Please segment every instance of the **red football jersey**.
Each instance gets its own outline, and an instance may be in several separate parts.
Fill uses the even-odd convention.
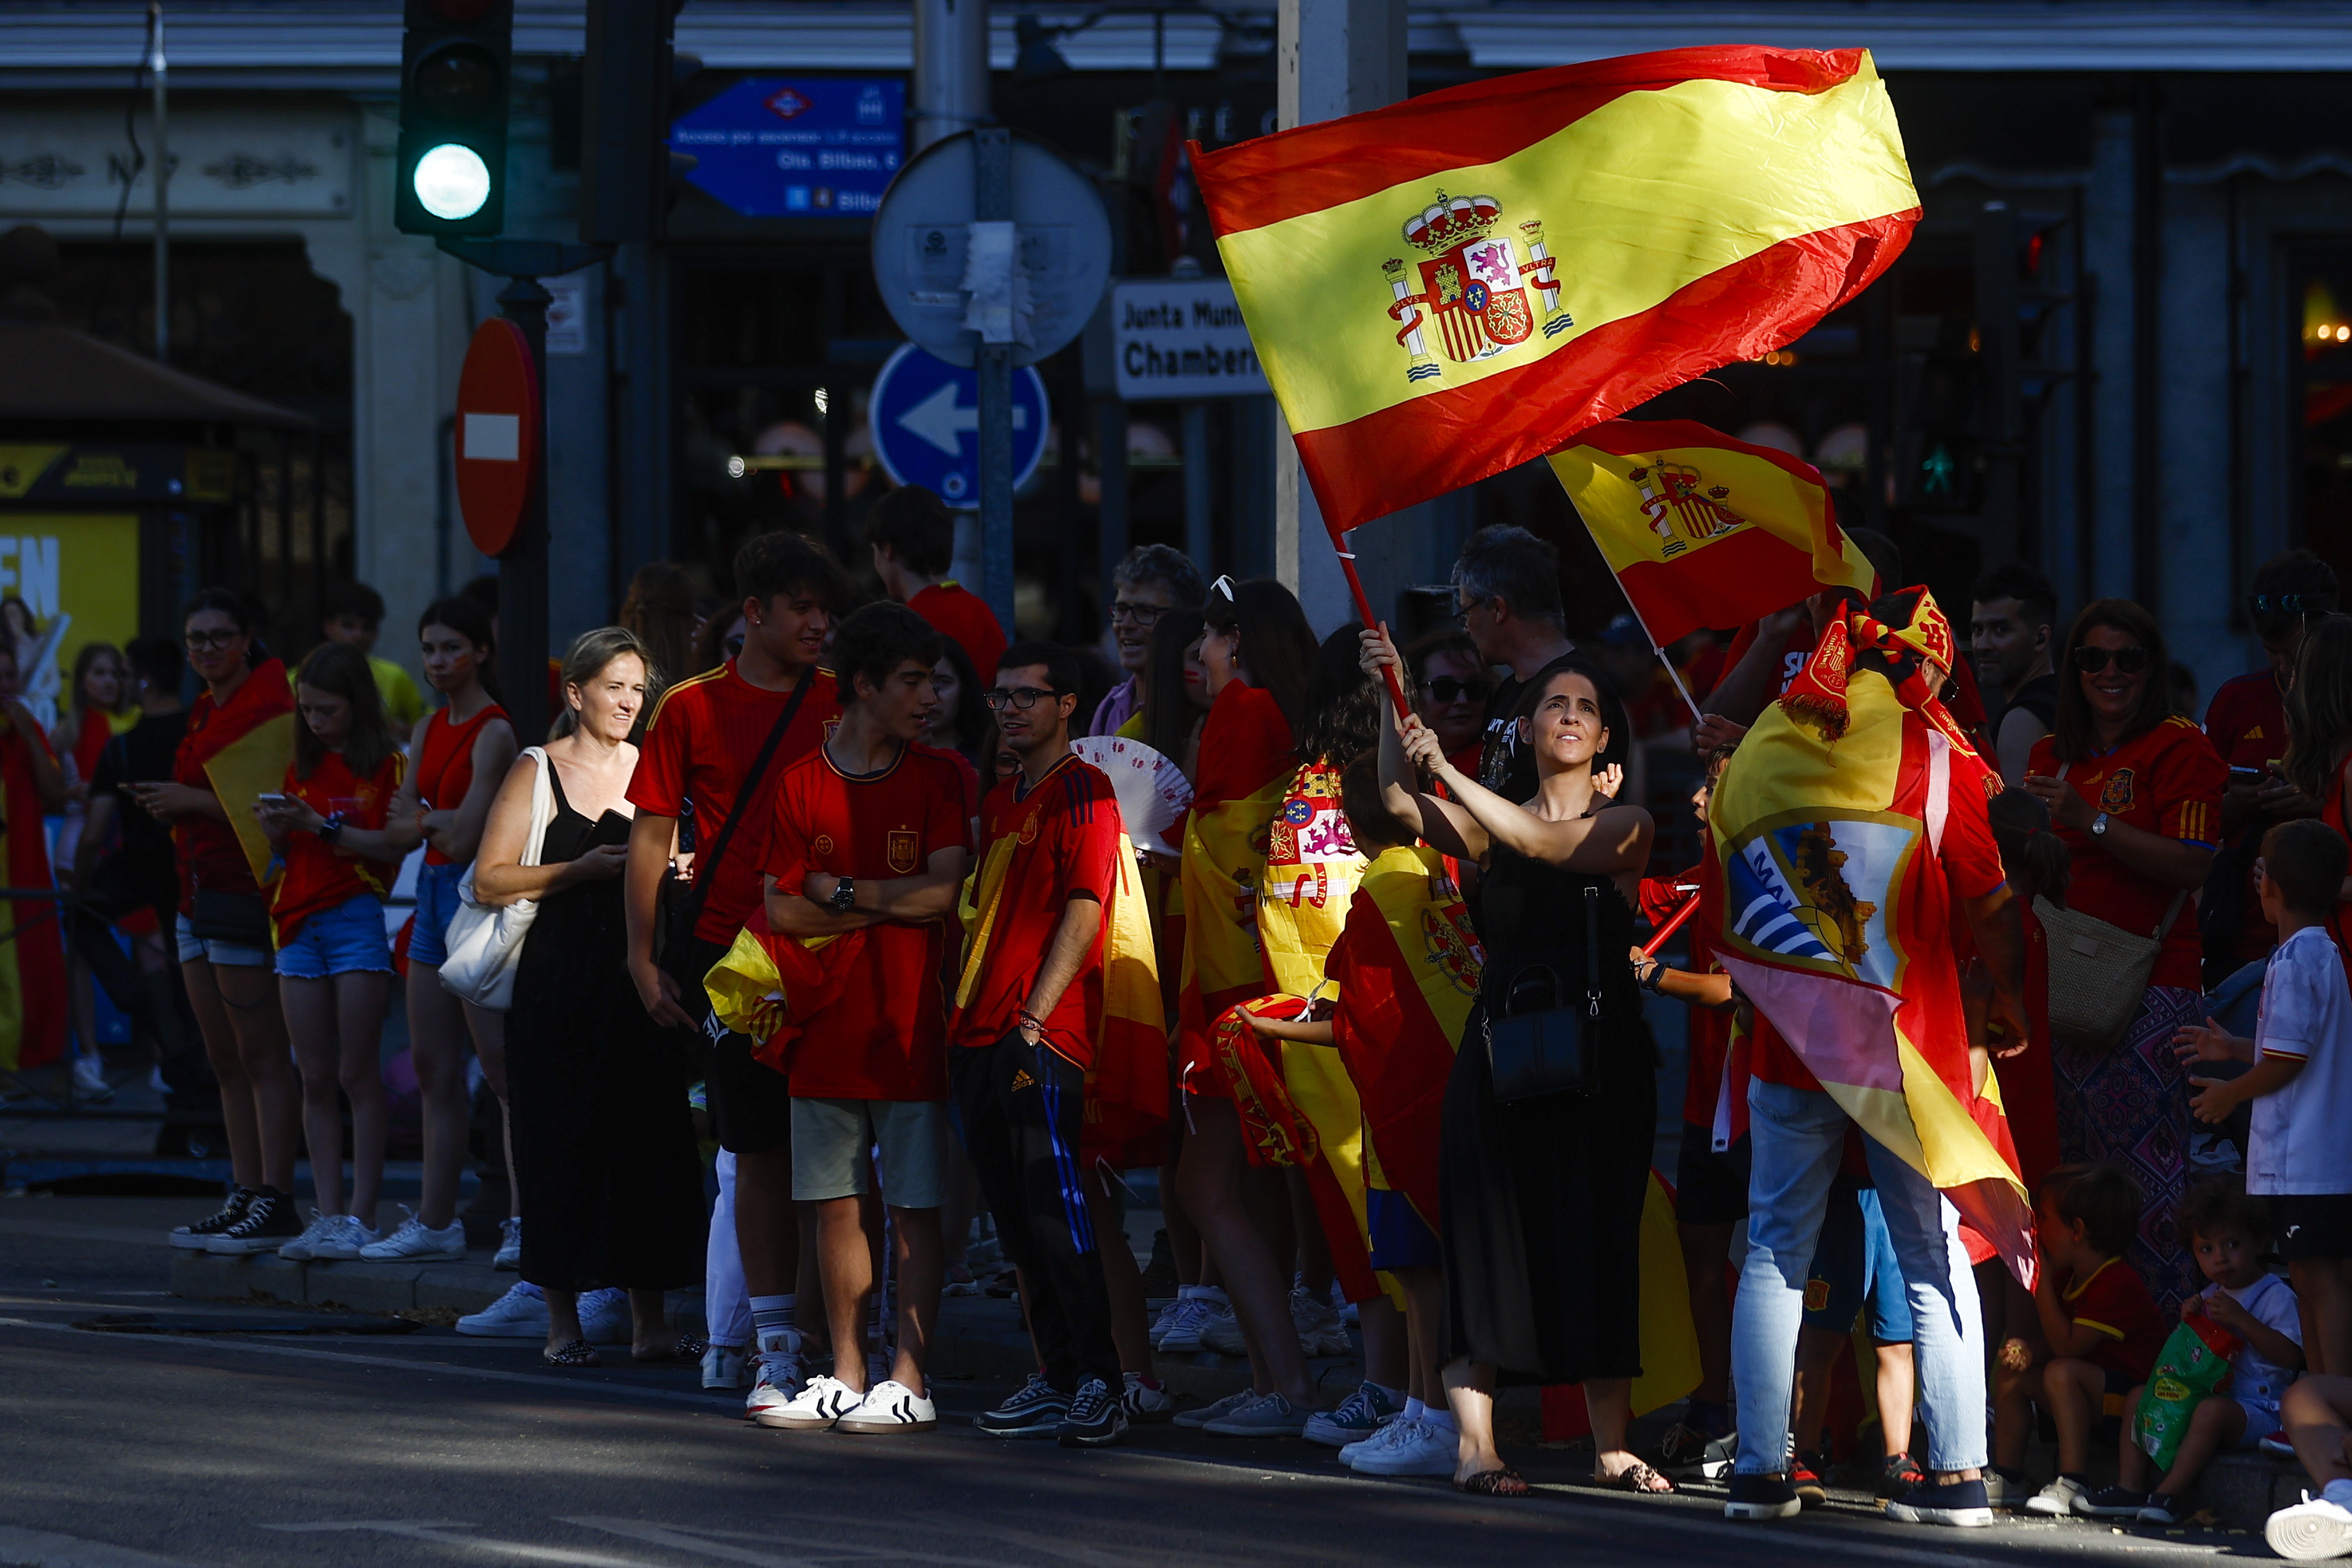
[[[821,745],[792,763],[779,777],[763,869],[786,891],[796,892],[813,870],[877,883],[920,873],[939,849],[971,847],[961,775],[953,753],[911,744],[891,766],[871,775],[845,774]],[[916,1101],[947,1098],[945,1004],[940,980],[945,939],[944,921],[887,921],[867,928],[849,949],[849,970],[835,1002],[806,1021],[785,1065],[795,1097]]]
[[[362,892],[386,900],[399,871],[398,863],[366,860],[338,851],[310,832],[290,834],[284,851],[283,870],[271,889],[271,919],[279,946],[291,940],[306,918],[333,909]],[[401,780],[403,756],[394,752],[368,780],[357,779],[340,752],[330,752],[305,780],[289,765],[280,788],[325,817],[340,812],[352,829],[381,831]]]
[[[1109,779],[1100,770],[1073,755],[1061,760],[1033,787],[1024,790],[1020,774],[998,784],[983,802],[982,859],[1008,835],[1015,841],[989,931],[989,942],[973,1000],[958,1012],[952,1033],[957,1046],[989,1046],[1012,1029],[1072,898],[1084,895],[1106,907],[1118,876],[1121,819]],[[1093,1065],[1092,1021],[1100,1016],[1102,978],[1100,931],[1084,964],[1045,1020],[1046,1044],[1082,1068]]]
[[[2176,715],[2105,753],[2066,767],[2065,781],[2084,799],[2114,820],[2179,840],[2211,847],[2218,840],[2221,795],[2227,767],[2204,733],[2191,721]],[[2067,906],[2139,935],[2155,931],[2178,892],[2122,866],[2090,834],[2061,824],[2056,831],[2073,857]],[[2193,897],[2182,901],[2147,983],[2151,985],[2201,990],[2201,942]],[[2029,772],[2045,776],[2058,773],[2053,735],[2038,740],[2029,760]]]
[[[992,684],[1002,656],[1008,645],[1003,629],[984,601],[950,579],[916,593],[907,603],[937,631],[958,643],[971,658],[984,690]]]
[[[2065,1288],[2061,1296],[2074,1325],[2095,1329],[2103,1338],[2085,1356],[2094,1364],[2138,1383],[2147,1379],[2165,1344],[2173,1320],[2158,1307],[2146,1284],[2125,1259],[2109,1258],[2084,1279]]]
[[[706,860],[748,773],[790,697],[790,690],[770,691],[742,679],[732,662],[667,688],[649,718],[627,797],[640,811],[677,818],[690,803],[697,836],[696,877],[715,876],[697,922],[698,938],[729,944],[759,903],[772,808],[755,801],[735,830],[724,864],[712,872]],[[791,763],[820,747],[837,724],[841,712],[836,679],[831,670],[818,668],[795,719],[768,765],[769,790]]]

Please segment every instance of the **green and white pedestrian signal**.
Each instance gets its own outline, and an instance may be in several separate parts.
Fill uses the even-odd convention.
[[[438,236],[495,235],[502,231],[514,0],[405,0],[394,222],[403,232]]]

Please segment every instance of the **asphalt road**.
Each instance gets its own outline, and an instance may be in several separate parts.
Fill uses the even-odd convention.
[[[207,1205],[63,1197],[0,1205],[0,1568],[538,1563],[620,1568],[736,1563],[796,1568],[837,1564],[1077,1565],[1400,1563],[1759,1564],[2173,1563],[2267,1554],[2257,1536],[2130,1536],[2075,1523],[2015,1523],[1968,1533],[1890,1525],[1859,1497],[1786,1525],[1734,1527],[1720,1520],[1718,1494],[1639,1500],[1575,1484],[1581,1455],[1532,1448],[1514,1455],[1540,1494],[1517,1503],[1464,1500],[1440,1481],[1359,1480],[1306,1444],[1236,1444],[1161,1426],[1111,1451],[1078,1452],[983,1440],[962,1424],[1002,1390],[974,1382],[940,1385],[941,1431],[907,1440],[784,1434],[745,1426],[736,1399],[704,1394],[686,1366],[560,1373],[540,1370],[530,1343],[467,1341],[438,1330],[403,1335],[251,1331],[318,1323],[304,1314],[175,1302],[164,1295],[160,1227]],[[125,1333],[73,1327],[134,1311],[202,1332]]]

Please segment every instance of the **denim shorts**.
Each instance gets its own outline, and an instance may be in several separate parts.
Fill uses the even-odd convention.
[[[362,891],[334,908],[309,915],[276,953],[275,967],[278,976],[318,980],[347,973],[390,973],[393,968],[389,941],[385,933],[382,904],[373,894]]]
[[[415,913],[407,955],[412,963],[438,966],[446,961],[446,931],[460,903],[460,884],[467,868],[462,865],[425,863],[419,865],[415,884]]]
[[[1910,1342],[1915,1338],[1906,1289],[1874,1188],[1858,1186],[1843,1178],[1832,1187],[1806,1288],[1806,1323],[1842,1333],[1850,1331],[1865,1300],[1870,1307],[1872,1336],[1881,1344]]]
[[[215,966],[252,967],[269,968],[272,956],[265,950],[232,942],[199,938],[194,934],[189,915],[183,913],[176,917],[177,958],[182,963],[204,959]]]

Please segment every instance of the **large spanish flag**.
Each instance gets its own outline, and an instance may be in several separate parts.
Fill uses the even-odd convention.
[[[1781,347],[1870,284],[1899,253],[1919,213],[1891,104],[1866,53],[1711,46],[1591,62],[1477,82],[1213,151],[1192,145],[1193,166],[1242,310],[1333,535],[1547,453],[1576,432],[1717,366]]]
[[[1257,888],[1265,868],[1269,828],[1296,765],[1291,731],[1272,694],[1235,680],[1220,691],[1203,725],[1194,797],[1185,820],[1180,875],[1184,936],[1178,999],[1181,1058],[1186,1076],[1207,1062],[1215,1022],[1227,1008],[1273,991],[1259,944]]]
[[[0,903],[0,1072],[16,1072],[55,1060],[62,1054],[68,1017],[61,925],[56,904],[29,900]],[[21,731],[0,716],[0,851],[10,887],[37,890],[54,886],[43,815],[31,749],[51,750],[39,730]]]
[[[1893,628],[1859,615],[1831,623],[1798,686],[1761,715],[1724,770],[1707,812],[1725,879],[1718,959],[1759,1013],[1863,1131],[1933,1182],[2029,1286],[2034,1278],[2031,1215],[1993,1079],[1981,1095],[1973,1088],[1958,978],[1955,903],[1938,854],[1951,816],[1972,793],[1979,804],[1999,784],[1932,695],[1942,676],[1913,668],[1898,679],[1853,662],[1859,653],[1932,647],[1945,662],[1952,658],[1948,628],[1924,590],[1917,590],[1912,624]]]
[[[1837,525],[1819,470],[1786,453],[1738,441],[1695,422],[1613,420],[1591,427],[1548,459],[1651,636],[1663,647],[1697,628],[1738,626],[1805,598],[1824,585],[1848,585],[1868,595],[1874,586],[1874,568]]]

